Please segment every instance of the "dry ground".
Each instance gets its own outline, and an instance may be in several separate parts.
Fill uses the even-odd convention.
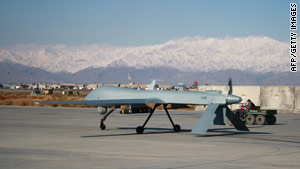
[[[33,106],[52,107],[88,107],[85,105],[38,105],[34,103],[36,102],[55,101],[66,101],[77,100],[81,100],[87,95],[64,95],[60,94],[44,95],[43,94],[39,95],[32,95],[28,92],[0,92],[0,105],[4,105],[23,106]]]

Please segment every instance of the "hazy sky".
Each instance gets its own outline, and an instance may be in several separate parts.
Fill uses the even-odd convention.
[[[109,0],[105,1],[95,0],[0,0],[0,47],[9,46],[19,44],[27,44],[31,43],[44,44],[86,45],[95,43],[116,45],[121,46],[137,46],[163,43],[169,40],[188,36],[215,37],[223,37],[227,36],[238,37],[243,37],[251,35],[260,35],[267,36],[282,41],[289,41],[289,16],[290,2],[296,1],[282,0],[207,0],[158,0],[145,1],[141,0]]]

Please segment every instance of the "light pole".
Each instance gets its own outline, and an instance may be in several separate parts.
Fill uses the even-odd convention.
[[[34,88],[33,85],[34,81],[33,83],[33,73],[31,71],[30,74],[31,79],[29,83],[31,83],[32,89]]]
[[[75,75],[77,74],[73,73],[73,85],[75,85],[74,81],[75,83]]]
[[[10,82],[10,72],[8,72],[8,85]]]
[[[100,85],[101,83],[101,73],[98,74],[99,80]]]

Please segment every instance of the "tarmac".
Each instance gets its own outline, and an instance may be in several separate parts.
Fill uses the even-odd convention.
[[[195,168],[225,168],[236,169],[245,168],[249,169],[292,168],[300,168],[300,114],[277,114],[277,125],[249,126],[250,132],[241,132],[236,130],[231,126],[212,126],[204,137],[191,134],[191,130],[200,117],[201,112],[185,111],[169,111],[174,121],[181,125],[182,132],[176,133],[171,129],[171,125],[164,111],[156,111],[147,125],[144,134],[136,134],[136,127],[143,124],[148,114],[135,114],[121,115],[118,110],[109,116],[106,122],[106,131],[99,130],[99,123],[100,117],[95,108],[54,108],[32,107],[18,107],[0,106],[0,168],[28,168],[32,169],[39,168],[70,168],[74,169],[93,168],[120,168],[124,169],[147,168],[155,169],[170,168],[190,169]]]

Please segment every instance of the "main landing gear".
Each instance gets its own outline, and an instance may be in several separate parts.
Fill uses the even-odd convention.
[[[142,126],[138,126],[136,129],[137,134],[142,134],[144,132],[144,128],[148,122],[155,110],[159,105],[160,104],[156,104],[152,110],[151,108],[151,112],[146,120]],[[163,106],[166,113],[172,125],[175,132],[179,132],[181,129],[180,125],[176,124],[175,125],[166,107],[168,105],[164,104]]]
[[[101,117],[100,124],[100,128],[101,130],[105,130],[106,128],[106,126],[105,126],[104,122],[106,119],[116,108],[111,109],[108,113],[106,113],[103,117],[102,119]]]
[[[144,128],[153,114],[155,110],[160,104],[156,104],[152,110],[151,108],[151,111],[149,115],[146,120],[142,126],[138,126],[136,129],[137,134],[142,134],[144,132]],[[180,125],[176,124],[175,125],[166,107],[168,105],[164,104],[163,106],[166,113],[173,127],[173,129],[175,132],[179,132],[181,129]],[[100,129],[105,131],[106,127],[104,123],[107,118],[116,108],[114,108],[112,109],[101,118],[100,123]]]

